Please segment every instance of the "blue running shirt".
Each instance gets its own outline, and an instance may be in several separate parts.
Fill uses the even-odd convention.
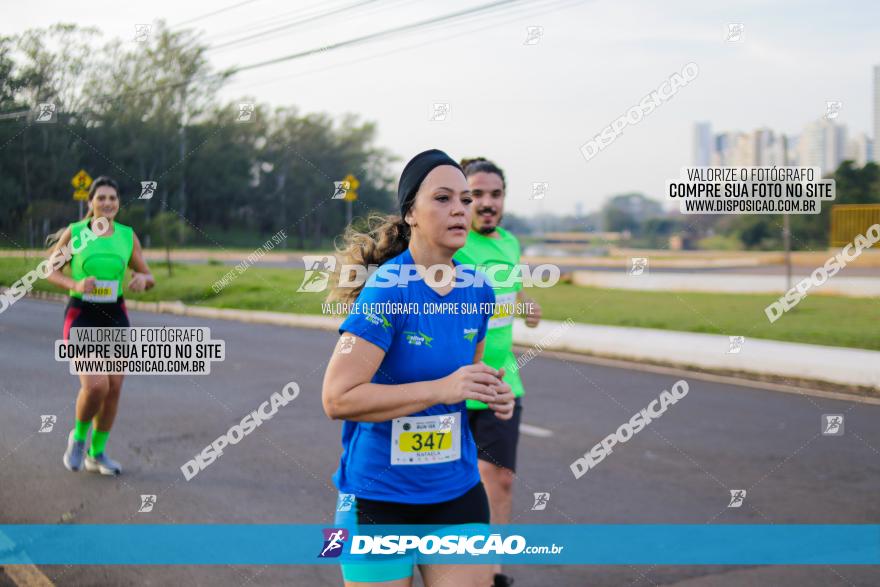
[[[472,364],[477,345],[485,336],[495,296],[488,279],[483,275],[485,285],[455,286],[447,295],[441,295],[417,276],[404,287],[381,287],[391,275],[404,274],[398,266],[413,263],[411,253],[407,250],[383,264],[370,276],[356,301],[359,309],[368,304],[416,304],[419,313],[389,312],[385,313],[351,312],[339,329],[340,334],[346,331],[378,346],[387,352],[371,383],[392,385],[440,379],[467,365]],[[339,467],[333,478],[339,491],[367,499],[412,504],[427,504],[448,501],[463,495],[479,481],[476,447],[469,429],[465,402],[451,405],[439,404],[409,416],[435,416],[456,413],[460,427],[460,458],[436,463],[392,464],[392,421],[374,423],[344,421],[342,433],[342,454]],[[473,311],[426,313],[424,309],[440,303],[453,303]],[[420,444],[409,444],[407,450],[422,448]],[[399,424],[403,430],[410,430],[409,424]],[[473,275],[473,269],[460,270]]]

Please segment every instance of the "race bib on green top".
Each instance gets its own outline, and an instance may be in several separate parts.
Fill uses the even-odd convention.
[[[95,287],[91,293],[83,293],[82,298],[83,301],[103,303],[116,302],[118,295],[118,281],[114,280],[96,280]]]
[[[501,294],[496,294],[495,311],[488,324],[489,329],[504,327],[512,324],[514,319],[513,307],[516,301],[516,292]]]
[[[454,461],[461,458],[461,429],[460,414],[453,413],[440,415],[415,417],[403,417],[392,420],[391,453],[391,465],[420,465]]]

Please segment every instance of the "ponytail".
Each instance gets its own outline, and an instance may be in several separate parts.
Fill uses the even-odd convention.
[[[341,265],[360,265],[369,270],[370,265],[379,265],[400,254],[408,248],[411,234],[410,226],[398,215],[381,216],[373,215],[367,219],[367,232],[358,231],[351,226],[347,227],[343,239],[343,246],[336,248],[336,256]],[[333,286],[326,301],[331,302],[353,303],[364,286],[363,282],[356,287],[339,287],[340,270],[336,270],[333,277]]]

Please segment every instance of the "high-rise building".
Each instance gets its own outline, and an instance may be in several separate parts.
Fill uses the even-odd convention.
[[[711,127],[710,123],[706,122],[699,122],[694,124],[693,133],[693,147],[692,160],[694,166],[708,166],[712,165],[712,157],[713,145]]]
[[[786,135],[782,134],[776,136],[768,156],[767,161],[767,165],[787,166],[791,164],[793,157],[790,151],[790,140]]]
[[[873,157],[874,161],[880,162],[880,133],[880,65],[875,65],[873,69],[873,104],[874,108],[873,115],[873,144],[874,148]]]
[[[715,136],[714,145],[714,149],[710,156],[711,165],[717,167],[731,166],[731,159],[732,147],[735,141],[733,133],[721,133]]]
[[[845,158],[854,161],[855,165],[859,167],[863,167],[868,162],[873,160],[873,143],[866,133],[860,133],[847,142],[847,146]]]
[[[800,137],[798,147],[798,165],[805,167],[820,167],[824,175],[834,172],[845,157],[846,151],[846,127],[837,124],[826,118],[821,118],[806,126]]]
[[[746,167],[757,166],[757,152],[755,135],[752,133],[735,133],[730,160],[729,166]]]
[[[799,166],[808,167],[822,167],[825,150],[825,142],[826,134],[823,129],[822,123],[824,119],[820,119],[807,125],[799,137],[797,158]]]
[[[789,161],[788,152],[788,141],[784,134],[776,135],[771,129],[765,128],[756,130],[753,134],[755,149],[755,155],[756,165],[763,166],[783,166],[787,165]]]

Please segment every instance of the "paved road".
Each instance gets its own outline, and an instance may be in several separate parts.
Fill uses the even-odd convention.
[[[320,405],[320,380],[334,340],[332,333],[132,312],[134,325],[205,325],[226,342],[228,358],[206,377],[129,377],[109,450],[127,469],[118,480],[67,472],[60,462],[72,413],[76,385],[65,364],[52,361],[52,344],[61,330],[61,305],[23,299],[0,317],[0,523],[328,523],[332,518],[336,494],[329,481],[338,457],[340,424],[326,420]],[[880,523],[880,406],[821,399],[690,379],[689,395],[580,479],[574,479],[568,465],[672,384],[676,377],[537,357],[521,370],[528,392],[524,422],[554,431],[550,438],[522,437],[513,521],[521,523]],[[880,569],[861,567],[521,567],[510,568],[519,585],[786,585],[880,585]],[[41,570],[58,585],[340,585],[338,571],[325,567],[45,567]],[[299,382],[302,394],[190,482],[185,482],[178,467],[289,381]],[[839,438],[819,435],[822,413],[845,413],[845,434]],[[531,512],[532,492],[551,491],[548,510]],[[51,433],[36,434],[41,414],[57,414],[59,422]],[[156,509],[150,514],[137,514],[141,494],[158,494]],[[729,489],[748,489],[743,508],[728,509]]]
[[[704,267],[698,268],[676,267],[661,267],[651,266],[650,271],[658,273],[709,273],[756,275],[770,275],[785,276],[786,272],[785,264],[736,267]],[[574,265],[566,264],[564,258],[560,258],[556,263],[562,273],[577,270],[611,272],[624,272],[623,264],[619,267],[611,267],[603,265]],[[280,261],[260,259],[253,265],[268,268],[281,268],[304,269],[303,260],[299,259]],[[846,275],[850,277],[880,277],[880,268],[872,267],[847,267],[841,275]],[[801,278],[806,277],[816,268],[812,267],[793,267],[793,278]],[[187,264],[207,264],[207,260],[180,259],[175,261]],[[238,265],[242,260],[219,260],[223,265],[233,266]]]

